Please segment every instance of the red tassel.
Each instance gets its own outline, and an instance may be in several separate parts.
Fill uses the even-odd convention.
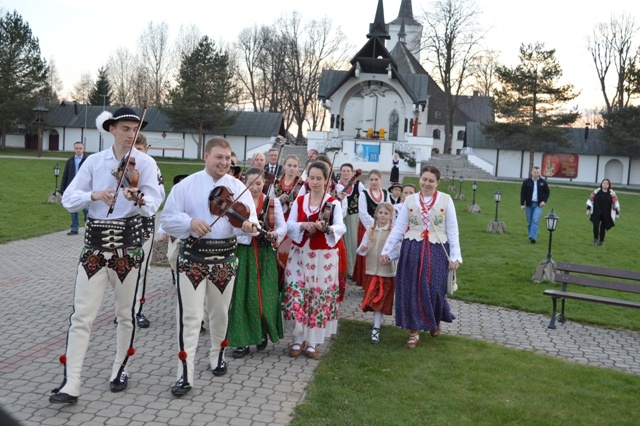
[[[66,365],[67,359],[66,354],[62,354],[64,355],[60,355],[59,360],[60,363],[64,365]]]
[[[145,302],[146,300],[143,296],[140,300],[140,304],[142,304],[142,306]]]
[[[187,355],[186,351],[182,350],[178,352],[178,357],[180,361],[185,361],[187,359]]]
[[[132,347],[130,347],[127,352],[127,356],[132,357],[135,353],[135,349]]]
[[[223,349],[227,347],[229,343],[227,339],[226,339],[221,342],[221,349]]]

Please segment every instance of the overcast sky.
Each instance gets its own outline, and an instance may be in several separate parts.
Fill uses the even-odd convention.
[[[39,39],[43,57],[48,60],[54,59],[64,84],[64,94],[71,91],[83,72],[90,72],[95,79],[98,69],[118,47],[129,47],[134,51],[138,37],[149,22],[168,22],[171,38],[177,35],[182,25],[193,25],[216,41],[233,42],[241,29],[254,25],[270,24],[283,14],[297,10],[305,20],[329,17],[336,27],[340,27],[354,47],[353,54],[365,43],[369,25],[374,18],[378,0],[326,0],[322,1],[288,0],[267,1],[263,0],[217,1],[187,0],[172,1],[160,0],[144,0],[132,1],[114,0],[98,2],[91,0],[0,0],[0,8],[4,12],[17,10]],[[640,23],[638,1],[622,0],[539,0],[535,2],[523,2],[499,0],[475,0],[481,10],[480,23],[488,32],[484,45],[502,53],[501,62],[510,65],[516,64],[520,43],[544,42],[546,48],[554,48],[564,72],[563,83],[571,83],[583,94],[573,103],[581,109],[591,108],[603,104],[596,74],[586,47],[586,37],[597,23],[608,22],[611,16],[625,13],[635,17],[636,23]],[[398,16],[400,0],[384,0],[385,21],[389,22]],[[420,17],[434,2],[424,0],[412,1],[414,17]],[[640,34],[636,40],[636,48],[640,43]]]

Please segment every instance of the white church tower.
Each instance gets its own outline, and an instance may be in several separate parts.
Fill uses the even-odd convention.
[[[391,52],[402,37],[408,49],[418,62],[420,62],[420,47],[423,31],[423,26],[413,17],[412,4],[411,0],[402,0],[397,18],[387,24],[387,31],[390,37],[386,47]],[[402,28],[404,23],[404,32]]]

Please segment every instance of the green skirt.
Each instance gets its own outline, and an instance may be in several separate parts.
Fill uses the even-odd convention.
[[[271,247],[258,247],[258,263],[255,255],[253,242],[252,245],[238,245],[237,256],[239,260],[237,272],[229,314],[228,337],[229,345],[233,347],[241,347],[261,344],[263,335],[267,335],[274,343],[284,336],[281,309],[281,300],[278,285],[278,279],[276,253]],[[258,280],[258,265],[260,270],[260,280]]]

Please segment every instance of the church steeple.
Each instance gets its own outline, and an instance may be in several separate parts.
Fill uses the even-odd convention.
[[[375,17],[374,22],[369,25],[369,32],[366,38],[379,37],[386,39],[390,39],[391,38],[387,30],[384,17],[383,0],[378,0],[378,4]]]
[[[404,15],[401,19],[401,23],[400,30],[398,34],[398,42],[400,43],[404,43],[406,37],[405,24]]]
[[[402,0],[401,3],[398,18],[405,18],[410,20],[414,20],[412,9],[412,4],[411,0]]]

